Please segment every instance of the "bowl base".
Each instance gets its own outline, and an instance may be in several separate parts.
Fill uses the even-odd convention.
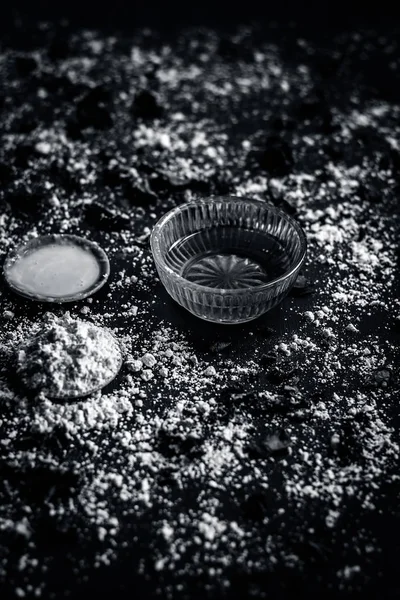
[[[218,289],[245,289],[259,286],[273,280],[285,273],[290,263],[290,259],[286,250],[274,236],[264,231],[259,231],[246,228],[221,226],[215,226],[183,237],[173,244],[166,256],[166,262],[175,268],[186,280],[196,284]]]

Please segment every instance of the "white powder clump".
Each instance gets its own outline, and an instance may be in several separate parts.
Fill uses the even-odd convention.
[[[137,372],[141,371],[143,367],[143,363],[142,360],[138,359],[134,360],[132,360],[128,362],[127,363],[128,369],[133,372]]]
[[[36,151],[41,154],[46,155],[50,154],[52,148],[50,143],[43,141],[39,142],[35,145],[35,147]]]
[[[146,367],[151,368],[155,365],[157,361],[153,354],[149,353],[145,353],[141,358],[142,362]]]
[[[121,364],[121,352],[118,343],[111,333],[90,323],[75,319],[67,313],[60,318],[48,313],[43,323],[38,324],[34,329],[34,335],[20,345],[18,355],[18,372],[26,386],[34,391],[41,392],[51,397],[57,398],[82,396],[92,392],[106,385],[117,373]]]
[[[204,373],[206,376],[213,377],[217,374],[216,370],[214,366],[210,366],[205,369]]]
[[[141,377],[144,381],[148,381],[154,377],[154,374],[152,370],[150,369],[144,369],[141,373]]]

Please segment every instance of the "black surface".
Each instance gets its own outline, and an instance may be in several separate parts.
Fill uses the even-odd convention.
[[[176,591],[169,597],[206,598],[256,598],[260,596],[270,598],[324,597],[328,599],[370,597],[394,600],[400,592],[397,575],[398,569],[399,537],[398,484],[383,481],[376,499],[376,511],[360,515],[358,504],[347,501],[333,541],[330,532],[320,522],[318,501],[312,501],[292,512],[287,511],[284,519],[269,525],[269,533],[282,532],[288,548],[303,555],[306,567],[304,574],[280,566],[271,574],[237,571],[233,565],[227,569],[232,584],[229,591],[207,591],[207,576],[189,575],[177,581],[174,573],[163,574],[162,578],[149,566],[144,574],[139,574],[137,567],[141,558],[151,566],[152,550],[149,535],[154,515],[150,509],[139,522],[127,523],[122,537],[129,545],[120,549],[118,560],[106,569],[86,569],[85,580],[74,579],[74,570],[65,559],[67,552],[89,554],[97,543],[88,536],[83,543],[73,527],[68,531],[59,530],[54,522],[44,516],[37,526],[45,555],[52,555],[55,562],[46,582],[56,598],[69,592],[75,597],[153,598],[162,596],[179,583],[183,583],[183,592]],[[273,347],[284,335],[295,334],[301,323],[301,312],[313,308],[316,296],[324,291],[319,269],[309,263],[306,275],[315,286],[300,286],[282,305],[253,323],[229,328],[199,321],[174,303],[159,283],[153,282],[151,290],[135,297],[137,303],[151,301],[150,328],[164,319],[182,332],[202,356],[208,356],[212,364],[216,344],[222,344],[216,350],[226,349],[234,356],[251,356],[256,347],[263,347],[265,365],[274,364]],[[335,99],[339,104],[348,102],[348,90],[354,80],[372,97],[395,103],[400,99],[398,74],[387,74],[385,56],[376,52],[370,61],[360,67],[357,56],[345,63],[346,75],[338,85],[333,85],[326,104]],[[382,551],[367,568],[371,570],[367,587],[359,589],[332,590],[333,575],[342,565],[342,552],[358,561],[357,547],[352,548],[352,541],[363,528],[374,538],[379,539]],[[336,4],[313,3],[302,16],[300,30],[310,30],[307,15],[323,14],[325,29],[312,30],[311,36],[320,39],[330,35],[330,27],[346,27],[348,20],[354,25],[354,18],[347,14],[344,4],[339,14]],[[170,7],[165,3],[156,17],[153,6],[141,7],[138,21],[157,25],[159,21],[173,29],[180,20],[187,21],[189,9],[194,22],[204,19],[205,7],[185,5],[175,7],[176,19],[171,17]],[[132,8],[115,2],[114,7],[120,14],[105,25],[104,14],[86,6],[65,9],[72,22],[70,32],[79,31],[79,25],[98,24],[106,28],[132,17]],[[86,104],[78,105],[78,120],[102,130],[112,126],[107,108],[107,92],[100,99],[86,98]],[[28,503],[41,505],[48,492],[49,472],[39,471],[22,474],[20,485]],[[93,208],[86,217],[90,234],[101,243],[107,236],[107,227],[116,230],[125,226],[124,216],[111,214],[104,209],[100,215]],[[285,175],[293,166],[286,151],[274,157],[273,144],[268,144],[268,152],[256,157],[262,169],[272,169],[271,175]],[[256,522],[261,519],[269,503],[276,503],[276,497],[255,493],[243,501],[242,509],[246,517]],[[400,337],[395,329],[382,331],[388,315],[365,322],[362,333],[366,338],[371,332],[396,345]],[[11,303],[17,315],[40,316],[48,307],[27,304],[3,288],[3,301]],[[23,12],[33,20],[44,15],[54,18],[64,11],[59,5],[40,3],[24,7]],[[27,211],[25,200],[10,203],[21,219],[21,230],[26,230],[41,216],[34,205]],[[316,106],[302,107],[315,118],[311,127],[329,133],[329,116],[317,101]],[[58,475],[53,482],[60,497],[72,497],[74,487],[79,485],[79,477]],[[0,173],[1,181],[12,180],[10,169],[24,169],[31,149],[20,146],[15,166],[4,165]],[[285,33],[280,43],[283,55],[293,56],[292,34],[278,28],[265,34],[267,38],[277,40]],[[15,32],[9,30],[2,43],[20,49],[24,43],[35,45],[35,38],[23,39],[23,28],[18,25]],[[302,520],[315,524],[317,546],[302,538],[297,539],[295,529]],[[61,187],[73,193],[79,192],[79,182],[70,179],[63,169],[54,165]],[[19,576],[13,571],[4,583],[4,598],[12,596]],[[189,507],[196,504],[196,490],[185,489],[179,501]],[[114,298],[108,298],[105,287],[96,297],[106,310],[113,310]],[[46,440],[53,454],[63,453],[64,440]],[[246,8],[230,6],[227,20],[237,21]],[[126,258],[114,256],[113,277],[126,266]],[[152,202],[153,197],[145,190],[133,190],[133,198]],[[18,556],[22,553],[21,540],[15,540],[15,547],[1,548]],[[253,450],[255,457],[268,451],[263,441],[254,445]],[[32,64],[19,64],[19,79],[30,73]],[[288,7],[280,2],[273,15],[283,19]],[[271,383],[280,383],[281,374],[272,368],[268,371]],[[348,445],[357,454],[357,438],[348,433]],[[397,200],[393,196],[388,209],[395,217],[398,212]],[[70,122],[70,131],[79,138],[81,131],[75,122]],[[51,120],[51,116],[34,111],[31,118]],[[314,172],[314,158],[303,163],[304,169]],[[374,209],[374,189],[368,185],[366,192]],[[371,24],[375,17],[366,7],[363,18]],[[330,66],[321,49],[321,71]],[[292,14],[303,12],[297,4],[290,3]],[[219,27],[223,17],[213,13],[212,20]],[[146,212],[140,227],[153,222]],[[314,388],[305,382],[306,394],[316,393]],[[256,7],[250,3],[251,18],[258,14]],[[133,535],[140,540],[133,548],[129,541]],[[5,470],[2,474],[4,480],[16,475]],[[373,139],[370,147],[375,151],[380,143]],[[301,373],[302,365],[288,365],[288,370],[297,368]],[[328,143],[328,151],[335,155],[334,144]],[[386,35],[396,38],[395,26]],[[346,391],[349,395],[359,388],[351,386]],[[196,448],[186,448],[182,451],[195,454]],[[118,301],[129,300],[122,291]],[[279,466],[277,472],[277,490],[280,484]],[[378,184],[377,196],[383,193],[382,186]],[[233,513],[236,517],[239,509],[235,503]],[[340,158],[347,149],[339,148]],[[67,46],[64,50],[67,57],[71,49]],[[52,51],[63,53],[62,46]],[[324,47],[332,47],[328,38]],[[389,27],[378,23],[376,27]]]
[[[388,0],[378,3],[363,3],[341,0],[321,2],[317,0],[302,2],[291,0],[264,3],[257,0],[249,0],[245,2],[230,2],[226,0],[208,0],[193,3],[185,0],[172,0],[167,3],[160,0],[149,2],[142,0],[131,1],[125,0],[115,0],[112,4],[88,2],[80,3],[63,0],[56,3],[49,0],[18,0],[5,6],[3,12],[2,25],[6,26],[15,19],[33,23],[40,21],[56,21],[60,19],[67,19],[77,27],[100,27],[104,29],[117,27],[129,32],[135,27],[152,26],[166,30],[192,25],[209,26],[217,26],[223,31],[229,27],[252,22],[267,25],[274,21],[281,24],[300,23],[305,30],[327,36],[333,30],[339,31],[348,28],[361,28],[368,25],[378,31],[380,27],[392,26],[400,17],[400,7]]]

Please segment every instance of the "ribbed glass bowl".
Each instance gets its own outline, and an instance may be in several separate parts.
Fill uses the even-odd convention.
[[[229,324],[237,324],[255,319],[275,306],[286,296],[296,279],[306,254],[306,239],[303,230],[290,216],[264,202],[238,197],[211,197],[190,202],[174,209],[165,214],[154,227],[151,236],[151,247],[158,274],[168,293],[182,306],[198,317],[208,321]]]

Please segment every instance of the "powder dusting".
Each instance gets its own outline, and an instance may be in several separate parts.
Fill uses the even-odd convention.
[[[167,41],[148,29],[128,37],[85,31],[73,33],[46,25],[23,39],[30,49],[5,44],[1,49],[4,102],[14,108],[0,112],[3,142],[0,146],[0,251],[3,256],[24,237],[56,231],[86,236],[99,242],[110,258],[112,275],[107,286],[91,298],[72,306],[70,318],[59,309],[46,319],[59,338],[48,355],[41,330],[32,354],[21,366],[43,360],[46,367],[27,372],[28,381],[55,389],[80,388],[84,371],[94,380],[115,367],[115,355],[96,332],[88,354],[72,358],[78,377],[62,381],[65,341],[86,345],[92,326],[109,327],[124,347],[123,368],[109,388],[73,402],[54,402],[45,393],[29,399],[15,384],[15,351],[28,345],[33,327],[42,322],[42,310],[0,291],[0,579],[3,597],[67,598],[93,592],[125,598],[138,589],[144,598],[256,598],[312,596],[352,597],[354,593],[398,596],[397,555],[393,539],[399,524],[399,350],[400,312],[398,276],[400,128],[399,55],[391,36],[348,32],[318,43],[289,30],[287,47],[280,31],[243,28],[226,37],[207,29],[185,31]],[[298,220],[309,238],[306,268],[281,306],[257,321],[230,329],[199,322],[170,300],[159,284],[148,245],[151,228],[164,212],[190,198],[229,193],[250,196],[284,209]]]

